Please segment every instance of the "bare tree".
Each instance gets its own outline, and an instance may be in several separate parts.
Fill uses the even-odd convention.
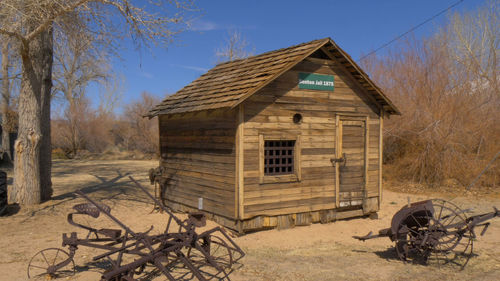
[[[16,131],[17,123],[17,115],[12,105],[17,97],[15,91],[19,85],[19,80],[20,76],[19,69],[19,59],[14,51],[13,40],[6,36],[0,36],[2,39],[1,51],[2,57],[2,62],[0,79],[2,84],[0,94],[1,92],[0,101],[0,113],[2,117],[1,125],[2,127],[2,149],[5,154],[3,155],[8,157],[8,161],[12,161],[11,148],[11,143],[10,134]]]
[[[101,153],[111,147],[115,146],[114,137],[112,130],[117,122],[116,117],[113,113],[97,109],[93,109],[88,99],[84,97],[76,102],[70,113],[70,108],[66,107],[63,113],[55,118],[52,122],[53,123],[52,138],[53,146],[69,158],[78,157],[80,153],[85,154],[87,151],[93,153]],[[79,122],[71,122],[72,118],[77,119]],[[74,151],[76,146],[79,151]]]
[[[454,70],[479,84],[487,85],[494,90],[497,95],[500,95],[500,1],[494,0],[486,3],[485,7],[473,13],[469,13],[462,15],[458,13],[453,14],[450,18],[450,24],[441,30],[441,34],[447,34],[448,39],[447,43],[450,56],[455,65]],[[457,84],[462,81],[456,81]]]
[[[53,38],[54,29],[71,30],[86,30],[101,40],[110,42],[124,36],[130,36],[138,46],[151,43],[166,44],[171,42],[172,36],[178,32],[184,20],[181,12],[189,8],[190,2],[171,0],[173,1],[150,0],[143,6],[129,0],[1,0],[0,5],[0,34],[8,36],[20,42],[18,50],[22,63],[21,93],[19,99],[19,125],[18,138],[15,145],[16,156],[14,166],[14,198],[22,205],[37,204],[42,200],[50,198],[52,191],[50,177],[51,158],[50,139],[50,98],[52,82]],[[175,12],[170,15],[166,12],[169,7]],[[75,20],[76,14],[84,20]],[[152,8],[156,12],[148,12]]]
[[[410,38],[396,46],[385,57],[365,59],[363,63],[372,76],[403,112],[403,116],[391,118],[386,124],[384,134],[385,158],[398,178],[429,184],[439,184],[449,180],[466,186],[479,171],[500,149],[500,126],[498,121],[500,117],[500,98],[498,86],[500,28],[498,18],[498,0],[494,9],[491,3],[477,11],[452,15],[446,25],[434,35],[422,40]],[[492,175],[500,173],[500,165],[491,169]],[[493,181],[499,177],[491,176]]]
[[[229,31],[225,40],[225,45],[222,47],[216,50],[215,54],[219,63],[227,61],[233,61],[233,60],[246,58],[253,55],[253,51],[248,51],[249,44],[239,31],[232,30],[234,31]]]
[[[10,64],[9,51],[9,38],[0,37],[3,39],[2,46],[2,89],[1,100],[2,130],[2,148],[7,154],[10,159],[12,159],[10,152],[10,140],[8,124],[8,112],[10,101],[10,89],[9,68]]]
[[[125,78],[121,75],[119,73],[115,73],[107,82],[100,85],[102,86],[99,93],[98,112],[105,114],[113,113],[114,111],[120,103],[122,98],[123,92],[124,91],[123,86]]]
[[[64,115],[68,124],[65,137],[70,144],[68,154],[75,155],[80,148],[83,141],[81,130],[86,119],[87,114],[83,114],[86,110],[88,103],[85,98],[86,87],[92,82],[103,83],[108,83],[112,75],[108,66],[107,55],[104,50],[97,47],[93,37],[85,32],[78,33],[70,31],[60,32],[55,37],[59,37],[54,46],[55,50],[55,57],[53,81],[54,85],[53,90],[55,95],[65,101],[67,107]]]
[[[72,102],[71,106],[66,106],[66,107],[62,116],[56,117],[57,121],[56,120],[57,125],[52,132],[54,136],[53,145],[63,150],[66,156],[71,158],[75,156],[78,150],[86,148],[85,147],[89,121],[93,119],[95,114],[90,108],[89,101],[83,97]]]
[[[129,128],[125,133],[124,139],[126,139],[128,149],[135,149],[147,153],[157,153],[159,148],[158,139],[158,122],[156,118],[150,119],[144,117],[154,106],[160,102],[160,99],[147,92],[142,92],[140,101],[133,102],[127,105],[124,112],[124,117],[125,123]]]

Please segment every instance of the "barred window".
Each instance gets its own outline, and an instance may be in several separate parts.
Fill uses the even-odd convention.
[[[273,175],[294,174],[294,154],[295,140],[266,140],[264,144],[264,175]]]

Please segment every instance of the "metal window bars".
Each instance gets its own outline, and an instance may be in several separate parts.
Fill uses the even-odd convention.
[[[264,144],[264,175],[275,175],[294,174],[294,158],[295,140],[266,140]]]

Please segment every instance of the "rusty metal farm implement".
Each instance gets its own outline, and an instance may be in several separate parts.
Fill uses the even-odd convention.
[[[63,234],[63,247],[68,247],[68,251],[57,248],[47,248],[34,255],[28,266],[28,278],[38,277],[51,278],[66,277],[75,274],[75,264],[73,259],[78,248],[82,246],[102,250],[101,254],[94,256],[92,260],[96,262],[106,260],[109,267],[102,275],[101,280],[132,281],[152,278],[156,277],[168,280],[189,279],[208,280],[212,279],[221,280],[229,280],[229,276],[236,262],[244,256],[243,252],[221,227],[217,227],[198,234],[195,228],[205,226],[206,219],[203,213],[190,214],[187,220],[181,220],[166,208],[143,187],[131,177],[132,181],[168,215],[166,230],[160,234],[151,234],[153,227],[144,232],[134,232],[111,214],[111,208],[101,203],[96,202],[80,191],[75,192],[89,202],[73,206],[74,212],[67,215],[67,220],[71,224],[87,231],[86,238],[78,238],[76,231],[69,234]],[[120,229],[97,229],[76,222],[72,219],[77,216],[97,219],[101,213],[108,217]]]
[[[482,237],[490,224],[488,220],[500,216],[500,211],[493,206],[493,212],[467,217],[465,214],[468,210],[462,210],[451,202],[439,199],[433,199],[412,203],[402,208],[393,216],[390,228],[383,229],[375,236],[371,232],[364,236],[354,236],[354,238],[364,241],[369,239],[381,237],[388,237],[394,242],[398,258],[403,261],[422,264],[451,265],[457,266],[463,269],[473,254],[473,241],[477,236],[475,231],[476,227],[483,227],[480,234]]]

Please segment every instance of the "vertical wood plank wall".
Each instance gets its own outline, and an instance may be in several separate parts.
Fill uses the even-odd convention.
[[[335,167],[329,159],[336,158],[335,152],[336,120],[338,114],[355,114],[368,117],[368,170],[367,197],[379,197],[379,137],[380,111],[367,96],[364,91],[344,68],[331,60],[308,58],[281,76],[244,102],[244,116],[245,122],[243,151],[244,157],[244,215],[246,219],[261,215],[272,216],[336,208],[335,187]],[[299,159],[302,177],[301,181],[259,184],[259,139],[261,135],[274,135],[281,132],[290,135],[300,135],[301,158]],[[297,85],[299,72],[335,75],[335,87],[334,92],[299,89]],[[293,116],[296,112],[302,114],[304,120],[299,124],[293,123]]]
[[[159,115],[160,129],[160,142],[162,159],[159,164],[167,170],[162,174],[167,180],[167,186],[164,195],[167,204],[180,204],[194,209],[198,209],[198,198],[203,198],[203,210],[228,218],[234,219],[236,210],[235,194],[235,171],[236,163],[235,138],[237,123],[237,110],[217,110],[210,112],[203,112],[169,116]]]
[[[244,108],[242,103],[237,107],[238,115],[236,137],[236,166],[236,177],[235,181],[236,195],[235,202],[236,206],[235,211],[235,218],[242,219],[244,216],[244,210],[243,206],[244,198],[244,178],[243,174],[244,170],[243,164],[244,154],[244,149],[243,145],[244,139]]]

